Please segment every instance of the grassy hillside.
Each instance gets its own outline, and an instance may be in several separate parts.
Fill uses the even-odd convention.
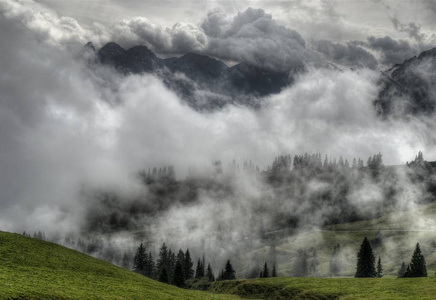
[[[7,299],[234,299],[239,297],[226,295],[214,295],[209,293],[185,290],[151,280],[145,277],[75,251],[58,245],[10,233],[0,232],[0,299]]]
[[[294,259],[299,248],[305,249],[310,256],[312,249],[316,249],[319,261],[319,276],[329,276],[330,259],[335,245],[339,243],[341,247],[342,267],[341,276],[353,276],[355,271],[357,253],[361,243],[365,236],[371,241],[376,257],[381,256],[385,275],[395,277],[402,262],[409,262],[417,242],[419,242],[427,262],[428,276],[434,276],[436,269],[436,203],[417,207],[411,210],[389,214],[377,219],[336,225],[300,232],[288,237],[269,242],[269,245],[245,255],[236,266],[239,278],[244,278],[248,266],[259,265],[266,261],[276,261],[278,265],[278,275],[283,276],[291,276]]]
[[[308,299],[319,300],[338,299],[342,300],[361,299],[372,299],[376,300],[391,299],[435,299],[436,291],[436,279],[434,278],[406,278],[402,279],[386,278],[377,279],[373,278],[358,279],[352,278],[275,278],[231,281],[217,282],[212,285],[211,291],[234,294],[246,298],[274,299],[278,300],[293,299]]]

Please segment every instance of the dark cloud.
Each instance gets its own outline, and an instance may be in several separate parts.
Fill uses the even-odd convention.
[[[371,48],[380,52],[381,57],[380,62],[385,65],[388,66],[403,62],[405,60],[417,55],[419,50],[413,46],[406,40],[395,40],[388,36],[381,38],[377,38],[373,36],[368,38],[367,45]]]
[[[317,44],[317,50],[324,54],[328,59],[338,64],[350,67],[364,67],[372,69],[376,68],[378,64],[376,59],[371,53],[359,46],[352,43],[343,44],[337,43],[333,43],[329,41],[319,41]]]

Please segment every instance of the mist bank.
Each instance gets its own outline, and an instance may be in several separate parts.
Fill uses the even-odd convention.
[[[382,152],[384,165],[399,165],[411,160],[421,149],[433,162],[435,141],[434,114],[392,119],[380,117],[372,104],[379,94],[379,73],[369,69],[347,70],[309,68],[295,78],[294,84],[277,94],[261,98],[263,105],[257,110],[233,104],[207,114],[193,110],[163,84],[163,79],[152,74],[121,75],[109,67],[96,65],[92,68],[62,43],[64,37],[54,30],[42,35],[43,29],[18,20],[21,15],[2,11],[0,26],[6,43],[0,43],[0,68],[5,71],[0,78],[0,162],[2,169],[0,184],[0,228],[7,231],[22,232],[44,231],[47,235],[63,239],[70,234],[91,240],[100,235],[104,245],[124,249],[145,238],[157,248],[161,242],[174,243],[173,249],[190,247],[196,254],[209,249],[219,261],[230,253],[256,248],[264,243],[264,234],[285,228],[295,229],[326,224],[326,216],[351,216],[353,212],[357,218],[376,216],[387,199],[388,209],[403,209],[413,207],[415,202],[428,201],[433,174],[428,175],[430,183],[414,180],[409,173],[410,169],[386,169],[377,180],[368,169],[354,173],[351,167],[353,157],[366,159]],[[339,168],[317,170],[319,158],[310,156],[307,161],[317,160],[314,170],[286,168],[284,175],[273,175],[272,170],[291,163],[287,156],[280,158],[278,164],[271,165],[274,157],[291,153],[293,157],[307,153],[322,153],[333,159],[348,159],[351,168],[346,172]],[[173,165],[176,176],[163,184],[159,181],[149,184],[137,179],[138,171],[164,167]],[[260,170],[231,174],[226,168],[235,160],[240,162],[240,169],[244,169],[243,161],[254,161]],[[215,161],[222,161],[225,174],[217,175]]]

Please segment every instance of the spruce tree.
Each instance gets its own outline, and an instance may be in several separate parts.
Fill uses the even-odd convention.
[[[410,271],[407,275],[409,276],[407,277],[427,277],[426,262],[424,256],[422,255],[419,243],[417,243],[417,244],[410,263]]]
[[[168,256],[168,249],[165,243],[164,242],[159,251],[159,254],[156,267],[157,267],[157,274],[159,275],[158,278],[160,277],[161,271],[164,267],[166,270],[166,275],[168,278],[168,261],[169,263]]]
[[[227,260],[224,271],[223,276],[223,280],[231,280],[236,279],[235,274],[235,272],[231,264],[230,260]]]
[[[198,258],[197,265],[195,273],[195,277],[196,279],[200,279],[202,276],[201,272],[202,274],[201,268],[202,270],[201,260],[199,259]]]
[[[156,266],[151,252],[150,251],[147,257],[147,260],[145,272],[145,276],[149,277],[150,278],[155,278],[156,276]]]
[[[134,257],[133,269],[134,271],[143,275],[145,275],[145,268],[147,261],[146,249],[145,248],[142,242],[139,247],[137,249],[136,253]]]
[[[276,264],[275,262],[273,265],[273,267],[271,277],[277,277]]]
[[[378,259],[376,274],[376,277],[379,278],[383,277],[383,271],[381,263],[381,260],[380,255]]]
[[[397,276],[399,278],[403,278],[405,276],[406,270],[406,266],[404,262],[402,262],[402,264],[398,271]]]
[[[215,281],[215,277],[213,273],[212,269],[210,265],[210,263],[209,263],[207,268],[206,275],[206,276],[210,282],[214,282]]]
[[[355,276],[356,278],[363,277],[375,277],[376,275],[375,264],[375,258],[370,244],[366,237],[362,243],[359,251],[357,257],[357,263]]]
[[[180,287],[184,287],[185,283],[184,275],[182,266],[179,260],[178,259],[175,265],[173,279],[173,284],[176,286]]]
[[[186,280],[191,279],[193,278],[194,274],[194,270],[192,269],[193,265],[190,254],[189,249],[187,249],[185,253],[184,262],[184,270],[185,278]]]
[[[267,264],[267,262],[264,263],[263,273],[263,277],[265,278],[269,277],[269,270]]]

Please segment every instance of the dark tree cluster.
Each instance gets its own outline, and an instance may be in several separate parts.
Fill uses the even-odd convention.
[[[180,249],[177,254],[167,247],[165,243],[161,246],[156,262],[154,261],[151,252],[147,253],[146,248],[142,242],[137,249],[133,261],[133,271],[153,279],[180,287],[206,289],[211,283],[215,281],[215,276],[211,267],[210,263],[206,266],[205,256],[198,259],[196,267],[194,272],[194,264],[189,249],[184,252]],[[235,272],[229,259],[224,268],[216,280],[228,280],[235,279]],[[128,259],[125,253],[126,260]],[[128,265],[127,260],[125,265]]]
[[[412,256],[411,261],[406,267],[405,263],[403,262],[399,270],[398,271],[398,278],[413,277],[427,277],[426,261],[421,251],[421,249],[419,243],[417,243],[414,252]]]

